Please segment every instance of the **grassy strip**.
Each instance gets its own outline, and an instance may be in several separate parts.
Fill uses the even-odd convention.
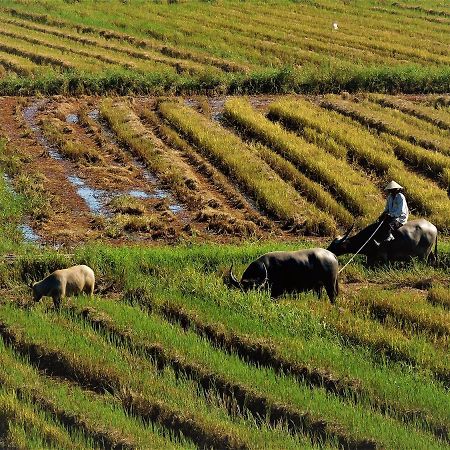
[[[268,165],[255,155],[253,149],[237,137],[217,124],[210,121],[202,115],[183,105],[166,101],[160,105],[159,109],[162,116],[166,119],[186,137],[195,144],[197,148],[240,184],[245,190],[251,194],[261,207],[285,222],[298,225],[307,233],[328,234],[335,229],[335,224],[330,218],[304,199],[288,184],[281,179]]]
[[[235,355],[228,355],[212,348],[208,343],[190,331],[180,329],[177,325],[172,325],[155,315],[143,312],[136,306],[126,305],[98,299],[94,303],[84,298],[77,305],[71,306],[71,310],[84,318],[94,327],[112,335],[118,341],[156,361],[161,369],[169,364],[178,374],[186,375],[196,381],[206,391],[217,390],[220,395],[235,400],[237,408],[242,411],[249,410],[259,422],[262,419],[274,426],[281,420],[286,422],[290,431],[305,445],[311,445],[308,439],[298,433],[308,434],[313,441],[326,442],[337,440],[341,445],[348,446],[372,445],[370,441],[358,441],[340,427],[310,411],[304,412],[296,406],[298,396],[307,394],[298,392],[292,400],[292,392],[299,388],[295,385],[290,387],[288,379],[279,378],[271,371],[253,369],[245,365]],[[281,401],[282,391],[289,394],[290,399]]]
[[[347,163],[321,150],[317,147],[308,143],[299,137],[286,131],[277,124],[272,123],[261,114],[255,111],[248,102],[242,99],[234,99],[228,101],[225,106],[225,116],[249,133],[274,149],[300,169],[305,170],[310,177],[317,181],[324,183],[346,206],[350,210],[356,214],[374,216],[376,213],[374,207],[375,202],[367,200],[377,198],[379,194],[373,185],[361,174],[357,172]],[[345,179],[340,175],[345,173]],[[331,204],[327,207],[331,210]]]
[[[111,448],[121,448],[125,449],[138,448],[191,448],[192,444],[185,440],[178,443],[162,436],[165,434],[156,424],[151,428],[146,426],[143,422],[126,414],[121,405],[115,397],[106,395],[100,396],[84,391],[76,384],[61,383],[50,377],[43,376],[25,360],[19,357],[0,340],[0,384],[9,389],[14,389],[19,396],[34,403],[76,434],[82,434],[97,444]]]
[[[42,127],[42,132],[48,140],[58,147],[62,154],[74,161],[80,162],[81,161],[89,163],[99,163],[103,162],[103,158],[95,148],[89,147],[82,143],[75,137],[68,136],[68,134],[63,131],[63,125],[61,121],[57,119],[44,119]]]
[[[77,435],[71,435],[58,423],[32,403],[18,398],[16,391],[4,388],[0,388],[0,444],[1,448],[8,449],[37,448],[78,450],[92,448],[90,442]]]
[[[366,130],[333,111],[325,111],[304,100],[296,99],[276,102],[270,108],[270,113],[274,116],[282,118],[299,127],[310,126],[322,132],[331,134],[333,138],[346,147],[350,156],[355,158],[362,164],[374,170],[385,179],[395,179],[407,189],[408,199],[422,213],[427,215],[443,230],[450,229],[450,220],[448,215],[449,201],[446,192],[434,185],[428,180],[408,170],[402,162],[398,160],[390,146]],[[352,116],[349,112],[334,100],[321,103],[327,108],[335,110],[342,114]]]
[[[258,369],[245,365],[234,356],[224,354],[214,349],[190,332],[183,333],[181,329],[168,324],[154,316],[142,313],[135,307],[117,304],[107,300],[92,301],[86,298],[74,309],[88,318],[95,327],[100,327],[128,341],[132,346],[140,348],[159,361],[162,366],[169,364],[182,372],[187,373],[200,383],[203,388],[214,386],[222,393],[233,396],[241,407],[246,407],[254,414],[261,417],[270,417],[275,423],[283,416],[293,428],[301,417],[300,428],[313,437],[337,436],[340,445],[353,447],[372,446],[376,441],[388,446],[404,441],[402,426],[375,414],[368,413],[361,405],[347,404],[329,396],[325,398],[320,390],[311,391],[307,385],[299,385],[289,377],[278,376],[271,370]],[[365,441],[356,441],[355,431],[362,437],[370,437]],[[309,405],[309,412],[305,414],[302,409],[305,404]],[[333,426],[332,422],[340,422],[340,427]]]
[[[272,446],[280,446],[284,448],[298,448],[298,441],[285,433],[280,429],[271,429],[264,426],[257,428],[251,427],[251,422],[237,417],[232,421],[225,410],[221,406],[221,401],[212,394],[206,399],[198,393],[194,384],[176,377],[171,370],[158,371],[156,367],[123,349],[119,350],[87,328],[52,315],[35,312],[30,314],[7,305],[0,312],[1,329],[2,335],[20,352],[29,354],[33,362],[53,374],[58,374],[99,391],[111,392],[120,398],[124,407],[146,421],[155,422],[170,429],[175,434],[180,433],[191,439],[199,446],[210,446],[234,449],[257,448],[265,443]]]
[[[12,251],[16,251],[19,243],[23,239],[17,227],[19,225],[25,206],[25,200],[22,196],[14,194],[8,181],[4,176],[0,176],[0,223],[0,253],[4,254]],[[0,137],[0,157],[3,157],[6,145],[6,141]]]
[[[15,202],[23,207],[23,212],[25,212],[34,220],[39,221],[46,220],[50,217],[52,212],[51,201],[44,188],[44,176],[39,172],[31,173],[25,172],[23,165],[26,160],[26,156],[19,149],[7,144],[7,142],[0,139],[0,164],[5,173],[10,177],[12,186],[14,190],[19,196],[15,198]],[[9,196],[14,197],[14,194],[11,192],[5,196],[6,203]],[[4,178],[5,186],[8,186]]]
[[[392,316],[401,323],[409,324],[418,330],[426,332],[432,335],[445,336],[450,335],[450,319],[449,314],[440,308],[431,306],[423,299],[409,292],[403,293],[398,293],[391,291],[385,291],[378,289],[368,289],[360,293],[357,298],[357,302],[360,302],[370,310],[378,319],[383,320],[388,316]]]
[[[404,362],[422,370],[426,373],[431,372],[436,379],[440,381],[446,386],[450,386],[450,377],[448,356],[444,351],[436,349],[428,342],[415,336],[408,337],[395,327],[384,326],[372,320],[356,316],[349,310],[342,310],[338,312],[329,308],[322,302],[316,302],[308,306],[313,310],[312,314],[319,320],[323,320],[345,343],[361,345],[370,349],[376,355],[383,355],[393,361]]]
[[[207,94],[211,95],[224,94],[228,95],[297,93],[323,94],[330,93],[368,91],[380,91],[394,93],[447,93],[450,88],[448,81],[450,76],[448,67],[428,68],[415,66],[394,68],[382,66],[368,67],[341,67],[325,68],[319,71],[315,68],[304,68],[300,73],[288,67],[280,68],[262,69],[246,74],[216,74],[202,73],[194,75],[176,74],[171,70],[162,70],[143,73],[113,67],[102,71],[83,69],[73,70],[68,73],[49,73],[45,71],[31,77],[6,76],[0,79],[0,95],[83,95],[128,95]],[[41,57],[33,57],[37,64],[45,63]],[[30,51],[25,56],[32,56]],[[7,47],[11,52],[13,47]]]
[[[450,117],[448,113],[447,114],[434,108],[422,105],[405,99],[381,95],[373,94],[368,97],[373,101],[374,101],[385,107],[393,108],[405,113],[413,116],[430,123],[444,130],[450,130]]]
[[[448,286],[440,285],[436,285],[429,289],[427,297],[428,301],[433,304],[442,306],[445,308],[450,309],[450,290]]]

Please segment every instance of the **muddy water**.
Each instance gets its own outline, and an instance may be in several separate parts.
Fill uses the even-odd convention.
[[[48,101],[44,99],[36,101],[29,106],[23,109],[23,116],[25,121],[34,133],[38,142],[44,147],[50,156],[54,159],[59,160],[64,159],[57,149],[45,138],[36,118],[38,111],[42,109]]]
[[[32,243],[37,243],[40,239],[40,238],[29,225],[25,224],[22,224],[18,226],[18,228],[21,232],[25,240],[26,241]]]
[[[100,200],[105,197],[105,191],[98,189],[89,187],[82,179],[75,175],[70,175],[72,176],[68,176],[68,180],[76,187],[77,194],[83,199],[88,206],[91,212],[97,214],[103,214],[103,206]]]
[[[117,195],[127,194],[140,199],[166,199],[170,202],[168,209],[175,214],[178,214],[184,211],[184,207],[180,204],[176,203],[169,191],[159,187],[158,179],[153,175],[141,161],[134,157],[132,157],[133,164],[140,169],[144,179],[151,185],[152,193],[149,194],[141,190],[131,190],[127,192],[119,193]],[[102,118],[98,109],[94,109],[88,113],[89,117],[97,122],[101,127],[102,131],[112,144],[120,148],[120,145],[117,141],[114,134]]]
[[[68,114],[66,117],[66,122],[69,123],[75,124],[79,122],[79,118],[77,114]]]

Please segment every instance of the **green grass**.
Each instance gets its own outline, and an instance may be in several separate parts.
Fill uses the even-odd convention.
[[[191,332],[184,333],[176,326],[170,325],[153,314],[149,315],[142,312],[136,307],[122,305],[99,299],[93,300],[83,299],[74,309],[81,312],[85,307],[95,324],[98,319],[103,324],[106,330],[115,330],[121,335],[131,339],[134,345],[157,347],[166,360],[182,367],[190,367],[200,377],[213,377],[229,386],[238,386],[246,391],[249,399],[263,395],[268,401],[284,405],[289,409],[302,411],[303,405],[308,404],[309,413],[318,418],[339,422],[342,426],[352,428],[355,422],[354,432],[367,432],[363,436],[378,440],[382,439],[386,445],[397,445],[407,438],[398,436],[399,428],[392,422],[385,422],[376,414],[370,414],[361,419],[356,416],[365,414],[360,407],[342,402],[318,390],[311,391],[306,385],[299,384],[289,376],[276,376],[273,370],[261,368],[257,370],[244,364],[234,355],[229,356],[211,347],[204,341]],[[387,435],[379,430],[391,427]]]
[[[0,314],[2,322],[8,331],[13,334],[16,345],[25,349],[31,345],[38,346],[41,357],[40,361],[51,370],[55,370],[84,386],[112,392],[120,398],[124,406],[130,405],[135,414],[150,418],[166,426],[173,424],[184,433],[202,442],[213,442],[217,445],[227,440],[232,449],[244,445],[250,448],[257,448],[267,442],[274,446],[281,446],[285,448],[298,448],[298,440],[284,433],[280,427],[272,428],[263,424],[259,427],[252,426],[252,418],[236,417],[230,418],[222,404],[223,400],[213,394],[205,398],[192,382],[178,378],[168,367],[161,372],[150,362],[145,361],[139,353],[131,354],[127,350],[113,345],[113,338],[101,338],[81,323],[77,323],[51,314],[37,311],[25,312],[5,304]],[[51,362],[55,357],[60,367]]]
[[[72,421],[71,433],[81,433],[88,437],[100,438],[111,446],[123,443],[150,448],[160,447],[169,448],[191,448],[192,444],[185,440],[178,443],[174,440],[163,437],[164,433],[162,429],[156,425],[148,427],[138,418],[131,417],[125,413],[116,397],[106,394],[101,396],[85,391],[75,384],[64,383],[43,375],[31,366],[28,360],[17,355],[0,340],[0,358],[1,362],[0,377],[1,384],[8,390],[17,390],[21,396],[32,401],[52,415],[61,417]]]

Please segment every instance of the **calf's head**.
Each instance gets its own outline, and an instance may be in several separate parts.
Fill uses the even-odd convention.
[[[34,302],[38,302],[42,298],[42,294],[41,293],[37,282],[32,282],[30,285],[30,289],[31,287]]]

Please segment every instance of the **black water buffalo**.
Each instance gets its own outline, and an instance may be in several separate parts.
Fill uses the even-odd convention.
[[[350,238],[349,235],[353,227],[351,227],[343,237],[336,238],[327,249],[339,256],[339,255],[357,252],[366,241],[367,243],[360,252],[360,254],[366,255],[369,263],[396,261],[407,261],[415,257],[427,262],[434,263],[437,259],[437,238],[438,232],[436,227],[431,223],[424,219],[417,219],[406,223],[396,231],[396,237],[393,241],[383,242],[379,247],[374,244],[372,239],[368,242],[369,237],[374,233],[379,223],[373,223]],[[433,244],[436,248],[433,254]]]
[[[325,249],[317,248],[304,250],[294,251],[281,251],[266,253],[251,263],[243,273],[241,281],[238,281],[234,275],[231,266],[230,271],[231,285],[246,290],[261,287],[268,286],[272,296],[276,297],[285,293],[289,293],[313,290],[320,296],[322,287],[324,287],[332,304],[338,294],[338,262],[334,254]]]

